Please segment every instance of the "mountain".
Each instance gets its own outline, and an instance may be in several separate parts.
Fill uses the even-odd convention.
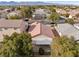
[[[8,2],[2,1],[1,0],[0,5],[51,5],[51,3],[43,2],[16,2],[12,1]]]
[[[8,2],[4,1],[0,1],[0,5],[74,5],[79,6],[79,1],[53,1],[41,2],[40,1],[32,2],[28,1],[30,2],[18,2],[12,1]]]
[[[79,6],[79,1],[54,1],[51,3],[62,5],[74,5]]]

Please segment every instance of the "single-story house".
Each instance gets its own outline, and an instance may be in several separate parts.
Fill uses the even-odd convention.
[[[66,10],[60,9],[56,9],[56,12],[60,14],[67,14]]]
[[[13,11],[7,14],[8,19],[10,16],[17,16],[21,17],[21,11],[20,11],[16,10],[18,11]]]
[[[45,53],[48,53],[48,50],[50,53],[50,46],[53,40],[54,35],[50,27],[43,24],[39,22],[35,22],[31,24],[29,28],[29,31],[28,31],[31,35],[32,36],[32,40],[33,48],[35,53],[40,54],[38,53],[40,48],[44,49]]]
[[[22,20],[9,20],[1,19],[0,22],[0,41],[3,41],[3,35],[10,35],[8,36],[13,35],[11,34],[15,32],[20,33],[26,31],[26,30],[28,27],[28,23]]]
[[[33,16],[32,16],[34,20],[42,20],[46,18],[47,18],[47,16],[51,15],[43,9],[39,8],[38,10],[37,8],[33,14]]]
[[[75,40],[79,40],[79,29],[76,27],[72,25],[67,23],[62,23],[64,24],[58,24],[55,28],[59,34],[60,36],[65,35],[69,37],[73,36],[75,39]]]

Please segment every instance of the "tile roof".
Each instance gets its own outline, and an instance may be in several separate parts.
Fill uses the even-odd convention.
[[[39,15],[44,14],[45,14],[47,13],[43,10],[45,9],[38,8],[40,9],[36,9],[34,14],[41,14]]]
[[[50,27],[44,25],[38,22],[33,22],[35,23],[32,23],[29,29],[29,32],[33,38],[34,37],[40,35],[45,35],[51,38],[53,37],[53,33]]]
[[[26,21],[20,20],[9,20],[1,19],[0,22],[0,28],[19,28],[23,31],[26,25],[28,25],[28,24],[24,22]]]
[[[3,19],[3,21],[1,18],[0,23],[0,27],[20,27],[20,25],[22,21],[23,20],[7,20]]]
[[[61,9],[56,9],[56,12],[62,14],[67,14],[67,12],[65,10]]]
[[[75,9],[77,10],[70,10],[68,13],[73,16],[74,16],[79,13],[79,9]]]
[[[59,32],[60,36],[63,35],[65,35],[69,37],[72,36],[76,39],[74,40],[79,40],[79,30],[75,27],[67,23],[63,23],[65,24],[58,24],[57,27],[54,28],[58,31],[56,32]]]

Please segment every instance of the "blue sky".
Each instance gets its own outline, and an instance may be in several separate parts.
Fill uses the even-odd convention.
[[[25,1],[79,1],[79,0],[0,0],[1,1],[18,1],[16,2]]]

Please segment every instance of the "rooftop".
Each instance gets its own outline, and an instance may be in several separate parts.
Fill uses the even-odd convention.
[[[61,35],[65,35],[69,37],[72,36],[76,39],[74,40],[79,40],[79,30],[73,26],[67,23],[63,24],[59,24],[57,25],[59,26],[55,27],[58,32],[60,35],[61,37]]]
[[[36,9],[34,14],[41,14],[39,15],[43,14],[46,14],[45,10],[40,8],[38,9]]]
[[[25,25],[27,30],[28,24],[28,23],[23,20],[11,20],[1,19],[0,22],[0,28],[20,28],[21,31],[24,31],[25,29]]]
[[[1,19],[0,22],[0,27],[20,27],[20,26],[23,21],[21,20],[9,20]]]
[[[45,25],[38,22],[33,22],[35,23],[32,23],[29,29],[29,33],[31,33],[32,37],[38,36],[39,35],[43,35],[47,36],[51,38],[53,37],[53,33],[50,27],[49,26],[45,26]]]

